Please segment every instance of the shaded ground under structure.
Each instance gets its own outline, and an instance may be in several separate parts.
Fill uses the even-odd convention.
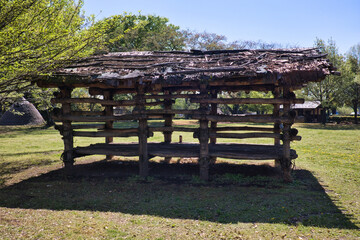
[[[200,177],[204,180],[209,179],[209,167],[218,157],[234,159],[268,160],[275,159],[276,164],[281,166],[284,181],[291,181],[290,173],[293,159],[297,157],[296,152],[290,148],[290,142],[301,138],[292,126],[296,119],[296,112],[290,109],[291,104],[303,103],[304,99],[297,99],[293,91],[303,88],[308,82],[319,82],[328,75],[337,73],[332,65],[318,49],[239,50],[148,52],[123,52],[94,56],[82,59],[54,72],[51,76],[36,76],[37,86],[60,89],[52,100],[53,104],[61,104],[61,109],[54,114],[54,119],[59,123],[56,127],[63,136],[64,146],[63,160],[66,167],[71,167],[77,157],[96,154],[106,155],[108,160],[115,156],[139,156],[139,174],[143,177],[148,176],[150,157],[161,156],[168,160],[172,157],[195,157],[199,158]],[[219,104],[268,104],[273,106],[273,114],[244,115],[239,116],[220,114],[217,110]],[[254,138],[270,138],[275,140],[273,145],[222,143],[217,143],[217,138],[247,139]],[[173,126],[172,121],[176,114],[186,115],[199,121],[197,127],[187,128]],[[273,98],[241,98],[229,93],[225,99],[223,92],[234,93],[242,91],[248,93],[252,91],[273,92]],[[84,147],[74,148],[74,137],[96,137],[105,138],[105,142]],[[174,131],[191,132],[198,143],[172,143],[172,135]],[[174,108],[174,101],[180,97],[197,104],[198,108],[194,110]],[[240,123],[272,123],[271,127],[246,126],[218,127],[217,122]],[[97,111],[74,111],[73,104],[95,104],[103,106]],[[87,88],[92,98],[73,98],[71,92],[78,87]],[[138,128],[114,128],[114,121],[138,121]],[[138,136],[138,143],[115,143],[113,138]],[[151,143],[147,140],[155,132],[162,132],[164,136],[163,143]],[[114,114],[114,107],[133,107],[130,114]],[[160,119],[164,122],[163,126],[151,127],[148,121],[153,119]],[[128,99],[120,98],[127,93]],[[282,104],[284,111],[279,111]]]

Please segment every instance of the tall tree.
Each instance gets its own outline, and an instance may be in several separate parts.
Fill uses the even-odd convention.
[[[148,15],[125,13],[123,14],[110,17],[98,22],[96,25],[101,27],[105,32],[105,45],[108,51],[113,52],[122,51],[145,50],[161,51],[182,50],[185,45],[184,42],[184,38],[182,34],[179,30],[179,27],[169,23],[169,19],[154,15]]]
[[[325,125],[326,121],[326,112],[329,113],[330,109],[335,107],[339,104],[339,100],[341,97],[342,91],[342,87],[343,77],[332,75],[328,75],[323,81],[319,82],[313,82],[308,84],[304,91],[308,98],[308,99],[313,100],[319,101],[324,109],[322,116],[322,121]],[[321,52],[328,54],[327,57],[334,66],[338,68],[341,68],[343,64],[343,55],[339,54],[338,49],[335,42],[331,39],[326,43],[320,39],[316,39],[315,46],[321,50]]]
[[[347,55],[345,64],[342,70],[344,79],[343,92],[342,99],[345,104],[352,107],[354,111],[355,117],[355,123],[358,124],[358,109],[360,105],[360,43],[350,48],[350,49]]]
[[[188,30],[181,31],[185,37],[186,49],[209,50],[234,49],[266,49],[281,48],[281,44],[271,43],[267,43],[260,40],[256,41],[248,41],[250,40],[238,41],[228,42],[227,38],[223,35],[219,35],[215,33],[210,33],[205,31],[203,32],[199,32]]]
[[[32,88],[29,75],[46,73],[66,63],[70,60],[88,55],[92,53],[94,45],[100,42],[101,38],[101,31],[95,29],[89,26],[92,19],[84,17],[81,8],[83,3],[82,0],[0,0],[0,104],[8,103],[20,93],[27,92]]]

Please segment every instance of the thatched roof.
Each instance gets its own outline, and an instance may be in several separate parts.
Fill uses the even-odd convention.
[[[105,54],[82,59],[53,73],[51,77],[41,77],[38,82],[39,86],[52,87],[71,85],[75,87],[126,88],[131,89],[138,83],[146,83],[163,87],[178,86],[187,86],[201,82],[206,82],[214,86],[257,85],[271,85],[286,84],[291,86],[295,89],[300,88],[309,81],[319,81],[327,75],[335,73],[334,68],[326,58],[326,54],[322,54],[316,49],[312,49],[242,50],[193,51],[187,52],[174,51],[170,52],[122,52]]]
[[[3,114],[0,119],[0,125],[39,125],[44,123],[45,122],[43,118],[39,112],[35,107],[34,105],[29,102],[24,98],[22,98],[17,102],[12,105],[10,109]]]

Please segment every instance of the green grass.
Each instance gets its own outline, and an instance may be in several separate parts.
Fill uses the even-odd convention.
[[[129,160],[121,157],[107,165],[100,162],[103,156],[91,156],[77,160],[77,170],[86,170],[91,175],[70,177],[63,174],[60,156],[63,147],[60,134],[52,128],[0,127],[0,239],[281,239],[360,239],[360,127],[352,125],[336,126],[323,126],[312,124],[296,124],[303,141],[291,143],[300,157],[296,160],[296,168],[293,172],[294,182],[290,184],[283,183],[280,177],[272,172],[271,168],[263,166],[242,165],[240,161],[220,161],[228,172],[221,172],[211,175],[211,182],[203,183],[198,177],[196,167],[190,164],[182,167],[174,163],[168,170],[178,174],[163,178],[157,175],[157,169],[168,169],[157,160],[151,164],[153,175],[144,181],[133,173],[133,163],[129,161],[119,164],[119,160]],[[117,170],[117,165],[120,169],[128,171],[128,175],[105,177],[100,175],[101,171],[112,171],[113,175]],[[104,140],[100,139],[75,138],[75,146],[82,146]],[[196,142],[190,133],[181,133],[184,141]],[[175,123],[192,127],[196,127],[196,122],[179,121]],[[162,135],[158,133],[148,141],[162,141]],[[257,139],[252,143],[272,143],[267,140]],[[173,141],[177,141],[180,134],[174,134]],[[136,127],[135,123],[127,123],[128,127]],[[117,137],[118,142],[125,140]],[[265,174],[253,174],[257,171]],[[135,137],[129,141],[137,141]],[[249,164],[255,162],[243,162]]]

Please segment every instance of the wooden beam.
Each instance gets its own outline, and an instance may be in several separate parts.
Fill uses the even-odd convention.
[[[273,117],[278,118],[276,117],[280,117],[280,104],[273,104]],[[280,129],[280,123],[275,121],[273,131],[276,134],[280,134],[281,130]],[[278,87],[274,89],[273,94],[275,99],[279,98],[280,96],[280,88]],[[277,159],[275,159],[274,163],[275,167],[280,168],[281,168],[281,162],[279,158]],[[280,146],[280,138],[275,138],[274,141],[274,145],[276,146]]]
[[[109,105],[108,105],[106,106],[105,107],[105,115],[108,116],[112,117],[114,115],[114,111],[113,106]],[[108,91],[104,91],[103,94],[104,100],[113,100],[113,95],[111,91],[107,90]],[[113,123],[115,122],[110,120],[105,122],[105,132],[113,129]],[[105,143],[107,143],[108,144],[113,143],[113,135],[108,135],[110,136],[105,136]],[[111,160],[113,159],[113,155],[106,155],[106,160]]]
[[[138,119],[139,124],[138,131],[139,156],[139,175],[142,177],[147,177],[149,169],[148,168],[149,162],[148,164],[149,158],[147,140],[148,135],[147,132],[148,125],[147,124],[147,119],[143,117],[142,117]],[[144,94],[144,87],[140,84],[137,89],[136,102],[136,108],[140,110],[141,111],[145,109],[144,102],[145,104],[145,99],[143,98]]]
[[[55,104],[56,103],[66,104],[73,103],[83,103],[100,104],[106,106],[106,105],[115,106],[133,106],[137,103],[136,102],[135,100],[109,100],[94,98],[55,98],[51,99],[51,102]]]
[[[209,165],[210,161],[209,152],[209,136],[208,121],[205,117],[207,113],[208,109],[208,104],[204,103],[200,103],[199,111],[201,115],[199,122],[200,123],[199,130],[200,156],[199,155],[200,174],[200,178],[205,181],[208,181],[209,177]],[[199,87],[201,88],[200,93],[203,98],[207,98],[208,96],[208,91],[205,84],[203,84]]]
[[[267,131],[271,132],[274,131],[274,128],[259,127],[243,126],[238,126],[240,127],[235,126],[233,127],[217,127],[211,130],[218,132],[221,131]]]
[[[163,126],[165,127],[149,127],[149,130],[153,132],[172,132],[176,131],[183,132],[193,132],[198,131],[198,128],[194,128],[180,127],[167,127]]]
[[[65,167],[65,168],[70,169],[72,166],[74,162],[73,149],[73,140],[72,127],[71,120],[67,119],[63,119],[62,122],[63,132],[62,130],[64,146],[63,160]],[[62,114],[64,115],[71,114],[71,106],[70,102],[62,105]],[[61,95],[67,98],[71,98],[71,94],[72,90],[71,88],[60,88]]]
[[[74,116],[102,116],[106,115],[105,112],[106,111],[72,111],[70,114]]]
[[[193,103],[208,103],[208,104],[212,103],[221,104],[284,104],[286,103],[291,104],[300,103],[304,103],[304,99],[291,99],[271,98],[210,98],[208,99],[191,99],[192,104]]]
[[[53,115],[53,119],[56,121],[65,121],[84,122],[103,122],[110,121],[129,120],[134,120],[138,119],[139,115],[127,114],[128,115],[114,116],[82,116],[62,115]]]
[[[113,130],[106,130],[102,131],[73,131],[73,136],[80,137],[112,137],[110,138],[117,137],[127,137],[138,136],[138,132],[125,132]],[[109,144],[111,143],[113,142],[109,142]]]
[[[283,145],[283,156],[281,160],[281,166],[283,174],[284,181],[287,182],[292,182],[291,172],[291,168],[292,162],[291,164],[290,149],[290,142],[291,140],[290,135],[291,123],[284,123],[283,132],[283,139],[282,137]],[[283,110],[284,116],[290,118],[290,105],[291,104],[287,103],[283,105]],[[284,87],[283,90],[283,95],[286,96],[292,96],[291,92],[288,87]]]
[[[218,115],[209,115],[205,116],[197,115],[193,115],[192,118],[195,119],[199,119],[204,118],[210,121],[219,122],[243,122],[264,123],[272,123],[276,122],[283,123],[291,123],[295,120],[289,117],[274,117],[270,116],[266,117],[262,116],[263,117],[257,117],[256,115],[246,116],[238,116]]]
[[[186,98],[200,98],[200,95],[198,94],[164,94],[162,95],[145,95],[144,98],[147,99],[169,99]],[[167,91],[169,92],[168,89]]]

